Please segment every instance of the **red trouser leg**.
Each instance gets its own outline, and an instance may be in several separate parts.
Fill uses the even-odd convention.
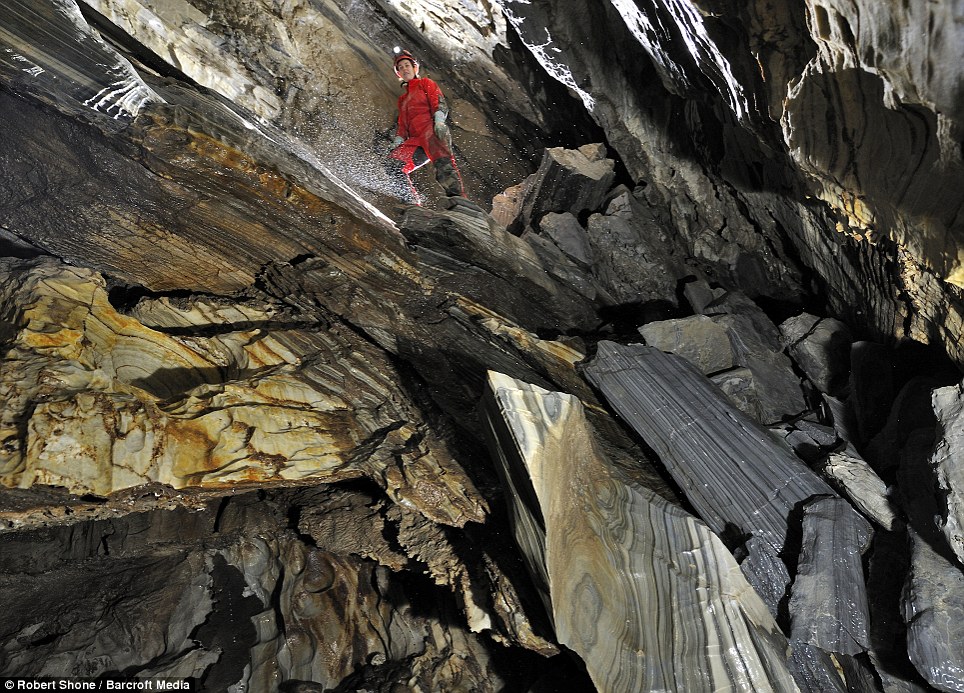
[[[412,198],[417,205],[422,205],[423,199],[413,182],[410,174],[415,170],[429,161],[427,158],[420,163],[416,163],[417,152],[421,147],[424,157],[425,148],[421,138],[410,138],[390,153],[390,157],[399,161],[402,163],[402,171],[405,175],[412,194]]]

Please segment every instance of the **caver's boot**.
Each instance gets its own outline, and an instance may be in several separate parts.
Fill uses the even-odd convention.
[[[443,158],[439,158],[434,161],[435,174],[436,180],[443,189],[447,196],[463,196],[462,183],[451,158],[447,157]]]

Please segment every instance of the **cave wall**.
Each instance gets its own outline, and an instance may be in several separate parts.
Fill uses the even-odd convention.
[[[669,208],[674,227],[685,235],[738,233],[743,224],[772,243],[786,242],[813,273],[811,280],[835,309],[877,336],[943,344],[958,362],[962,357],[956,336],[962,327],[960,273],[963,173],[961,154],[960,2],[934,7],[927,3],[752,3],[735,15],[707,2],[617,2],[589,7],[507,2],[505,7],[529,46],[541,45],[548,30],[552,60],[565,66],[633,178],[657,189],[650,195]],[[726,231],[709,209],[723,207]],[[771,269],[765,276],[770,284],[780,274]],[[855,304],[874,308],[853,310]]]
[[[408,46],[421,56],[425,72],[442,82],[453,104],[455,140],[470,194],[485,201],[534,170],[543,145],[578,145],[604,135],[634,185],[648,185],[647,199],[663,223],[685,238],[696,255],[731,257],[726,246],[738,246],[742,260],[722,270],[716,280],[760,296],[784,301],[798,295],[801,283],[874,337],[942,344],[960,361],[956,335],[962,326],[960,274],[964,167],[961,150],[961,77],[954,67],[961,42],[960,4],[886,3],[756,2],[732,14],[708,2],[614,2],[590,6],[512,2],[414,6],[391,3],[241,3],[230,7],[169,1],[149,3],[96,0],[80,6],[104,32],[128,37],[123,50],[170,76],[184,77],[219,94],[264,127],[274,128],[296,155],[318,163],[380,205],[394,194],[379,162],[380,133],[391,127],[396,85],[386,64],[392,45]],[[417,179],[434,196],[430,174],[422,170]],[[541,67],[555,80],[534,77]],[[874,276],[882,265],[886,280]]]
[[[6,128],[0,147],[0,242],[3,248],[0,386],[9,403],[0,420],[0,538],[10,559],[0,570],[0,604],[32,600],[0,633],[10,671],[200,675],[212,689],[281,679],[341,690],[394,686],[482,690],[555,684],[590,686],[581,665],[553,640],[551,619],[509,538],[513,508],[487,453],[478,405],[490,370],[543,392],[579,397],[590,419],[579,443],[599,450],[599,485],[637,499],[613,510],[690,517],[647,443],[625,429],[580,371],[601,340],[638,341],[640,324],[663,322],[667,332],[739,353],[714,382],[767,425],[813,418],[835,445],[848,445],[844,418],[857,417],[855,444],[872,451],[907,498],[935,493],[901,459],[925,467],[934,421],[910,430],[896,390],[931,366],[855,350],[853,380],[817,387],[789,362],[772,314],[809,308],[889,346],[907,339],[936,347],[962,366],[961,223],[960,3],[755,2],[734,12],[718,3],[681,0],[596,3],[325,1],[17,0],[0,7],[0,109]],[[453,101],[454,136],[473,205],[433,198],[428,208],[400,210],[381,169],[380,133],[391,124],[397,87],[387,61],[393,44],[413,48]],[[695,519],[693,533],[722,558],[728,549]],[[147,632],[137,631],[144,603],[165,612]],[[786,615],[764,626],[782,653]],[[728,556],[721,564],[741,591],[749,588]],[[931,562],[959,580],[959,567],[943,554]],[[912,524],[935,542],[933,514]],[[892,656],[916,680],[903,643]],[[582,494],[590,517],[599,493]],[[872,486],[887,507],[883,480]]]

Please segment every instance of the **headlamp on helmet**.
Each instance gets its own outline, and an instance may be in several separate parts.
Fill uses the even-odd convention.
[[[398,66],[400,61],[405,60],[410,60],[417,76],[419,69],[419,63],[409,51],[400,49],[399,47],[395,47],[395,55],[393,65],[396,76],[400,77]]]

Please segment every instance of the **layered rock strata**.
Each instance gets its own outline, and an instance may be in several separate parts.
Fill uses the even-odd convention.
[[[375,0],[213,3],[206,0],[12,0],[0,6],[0,168],[0,248],[11,257],[53,259],[2,263],[3,481],[21,486],[0,491],[0,602],[11,615],[0,636],[4,672],[197,676],[211,691],[299,686],[306,689],[527,690],[591,687],[539,618],[538,596],[569,580],[534,520],[527,549],[537,588],[529,586],[503,523],[503,506],[535,494],[501,492],[480,445],[484,428],[475,410],[489,370],[584,403],[599,445],[572,467],[590,476],[556,517],[613,517],[589,489],[602,476],[624,492],[623,511],[684,524],[687,532],[662,535],[650,521],[631,537],[602,522],[578,535],[597,565],[632,562],[605,549],[675,538],[740,582],[711,532],[664,501],[678,496],[575,368],[603,336],[634,339],[641,324],[660,348],[692,355],[747,413],[779,428],[740,447],[747,421],[699,388],[682,409],[739,454],[777,472],[758,488],[727,466],[682,488],[722,502],[755,490],[765,533],[740,508],[699,506],[794,641],[792,673],[813,690],[914,690],[924,686],[961,690],[956,621],[961,602],[957,438],[960,373],[890,348],[897,339],[940,345],[961,365],[961,134],[958,7],[953,3],[754,3],[724,13],[708,2],[398,3]],[[476,203],[431,201],[446,211],[396,209],[382,161],[397,89],[385,63],[395,43],[415,50],[449,96],[460,170],[477,201],[513,184],[490,219]],[[786,444],[879,526],[870,557],[871,647],[865,655],[857,573],[864,525],[842,499],[820,500],[842,513],[832,526],[801,504],[827,492],[781,446]],[[643,436],[679,472],[669,447],[691,452],[675,418]],[[602,685],[620,685],[604,657],[619,648],[601,639],[586,650]],[[698,689],[738,674],[737,664],[710,683],[684,667],[658,673]],[[692,348],[707,319],[727,328],[714,347]],[[703,602],[681,602],[671,617],[706,625]],[[595,607],[573,598],[563,605],[580,624]],[[761,406],[753,388],[779,396]],[[659,327],[686,337],[660,340]]]
[[[0,575],[0,602],[19,605],[2,624],[3,674],[10,676],[86,676],[108,672],[125,672],[145,677],[196,678],[206,690],[272,690],[279,681],[330,689],[353,690],[391,680],[406,680],[411,690],[459,689],[496,690],[505,685],[528,685],[492,669],[502,649],[458,624],[460,609],[451,592],[399,571],[416,559],[400,553],[390,568],[385,551],[377,562],[362,548],[378,540],[389,521],[380,512],[386,501],[357,490],[341,492],[312,488],[231,495],[193,507],[147,511],[138,500],[98,521],[0,536],[5,559]],[[339,507],[375,509],[367,522],[351,526],[358,543],[352,547],[305,543],[298,530],[321,538],[339,531]],[[529,663],[536,678],[543,658],[533,654]],[[302,512],[304,522],[291,528],[288,514]],[[419,532],[410,533],[407,542],[414,544]]]
[[[272,332],[270,337],[257,328],[225,332],[216,337],[182,339],[151,330],[115,311],[108,302],[103,280],[88,271],[63,268],[46,261],[6,264],[0,286],[8,346],[0,377],[7,404],[3,413],[2,484],[23,488],[37,484],[61,486],[79,494],[108,495],[119,490],[156,482],[172,487],[235,487],[250,483],[315,482],[370,477],[400,500],[422,507],[435,519],[457,524],[483,520],[485,503],[447,451],[431,452],[433,435],[393,382],[392,369],[382,356],[345,330],[334,327]],[[270,321],[271,309],[249,309],[246,320]],[[448,491],[434,485],[443,479],[453,484]],[[401,407],[391,414],[391,401]],[[447,495],[453,503],[438,504]]]
[[[752,584],[768,598],[768,605],[775,614],[788,586],[789,577],[782,563],[800,540],[800,527],[795,519],[805,502],[815,496],[836,496],[831,487],[753,421],[732,406],[718,389],[683,359],[642,345],[623,346],[601,341],[596,357],[586,368],[587,378],[600,389],[615,411],[653,448],[697,513],[716,532],[752,555],[745,567]],[[835,546],[835,551],[860,554],[860,547],[845,543]]]
[[[543,593],[558,639],[582,657],[598,690],[694,690],[797,691],[786,667],[786,643],[768,612],[721,541],[699,521],[636,483],[602,455],[578,399],[564,393],[552,392],[491,372],[485,406],[493,453],[501,462],[504,482],[513,502],[514,534]]]
[[[801,551],[797,564],[790,605],[792,617],[791,642],[816,646],[825,652],[851,656],[865,653],[870,649],[869,626],[870,622],[861,556],[869,545],[872,535],[870,524],[852,509],[843,498],[819,498],[806,503],[803,509]]]
[[[934,412],[938,423],[938,436],[931,461],[937,480],[936,495],[943,500],[939,521],[946,540],[959,562],[964,563],[964,431],[964,386],[959,385],[934,390],[932,399]]]

